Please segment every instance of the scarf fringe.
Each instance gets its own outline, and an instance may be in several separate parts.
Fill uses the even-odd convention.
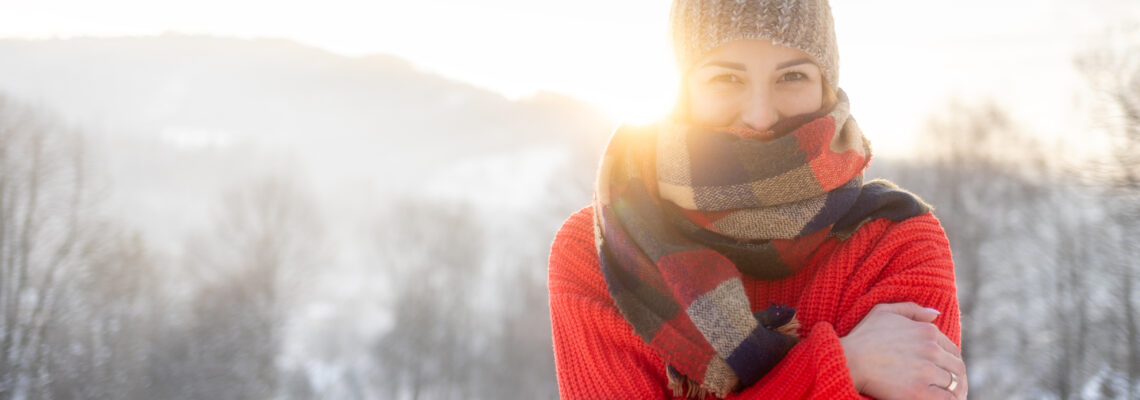
[[[702,387],[699,383],[680,374],[671,368],[667,368],[668,374],[668,387],[672,392],[673,397],[682,397],[696,400],[705,399],[711,392],[707,389]],[[724,398],[727,393],[723,395],[716,395],[717,398]]]
[[[697,400],[705,399],[709,394],[713,394],[716,398],[721,399],[725,398],[728,393],[716,393],[706,388],[702,387],[700,383],[689,378],[677,371],[671,366],[666,366],[666,373],[668,380],[667,387],[671,390],[673,397],[682,397]],[[786,336],[796,339],[800,338],[798,331],[802,325],[794,315],[790,321],[774,330]]]
[[[674,397],[682,397],[696,400],[705,399],[711,393],[706,389],[700,387],[699,384],[685,377],[683,383],[679,381],[675,382],[671,381],[669,385]],[[723,396],[718,396],[718,398],[723,398]]]

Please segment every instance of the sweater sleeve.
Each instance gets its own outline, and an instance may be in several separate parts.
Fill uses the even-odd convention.
[[[606,289],[595,252],[590,209],[586,208],[570,217],[557,234],[551,251],[548,281],[556,368],[560,395],[565,399],[673,398],[666,385],[664,360],[638,337],[614,305]],[[856,284],[836,283],[838,298],[824,299],[817,306],[827,307],[820,320],[814,322],[803,338],[776,367],[755,384],[729,396],[729,399],[798,398],[808,399],[863,398],[854,390],[839,338],[855,326],[846,321],[858,322],[871,308],[860,305],[894,301],[915,301],[926,306],[940,303],[927,301],[907,293],[927,293],[923,288],[881,290],[871,284],[895,285],[894,274],[907,274],[908,268],[897,266],[889,255],[882,261],[892,267],[875,274],[847,276],[842,280]],[[957,328],[956,303],[955,299],[953,323],[939,326],[958,344],[958,334],[948,332]],[[872,251],[870,256],[859,257],[864,260],[885,256]],[[846,308],[841,305],[845,298],[852,304]]]
[[[548,283],[556,370],[560,399],[658,399],[665,398],[665,381],[663,362],[655,352],[641,341],[613,304],[606,289],[596,257],[590,209],[586,208],[570,217],[556,235],[550,256]]]
[[[939,221],[932,214],[928,213],[899,222],[893,222],[885,219],[869,222],[848,240],[825,252],[827,267],[820,270],[813,280],[812,296],[802,300],[800,311],[813,318],[802,322],[811,328],[779,365],[756,384],[740,392],[738,398],[869,398],[856,393],[839,339],[848,334],[876,305],[885,303],[912,302],[939,310],[941,314],[933,323],[955,344],[960,346],[960,322],[952,260],[948,241]]]
[[[884,220],[877,221],[865,232],[861,229],[847,246],[865,250],[857,251],[837,252],[835,257],[842,258],[833,263],[850,266],[845,270],[833,271],[833,274],[847,274],[840,292],[841,298],[854,299],[853,301],[836,301],[832,307],[835,313],[829,320],[833,321],[836,332],[842,337],[851,331],[870,311],[875,305],[885,303],[910,302],[939,310],[940,314],[934,323],[954,344],[961,346],[960,318],[953,263],[948,241],[939,221],[932,214],[928,213],[895,223]],[[817,307],[826,308],[824,304],[812,304]]]

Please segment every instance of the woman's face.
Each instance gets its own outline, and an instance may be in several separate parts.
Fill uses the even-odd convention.
[[[802,51],[772,44],[771,41],[747,39],[733,41],[720,46],[698,61],[685,77],[684,82],[687,98],[688,117],[693,124],[721,128],[741,128],[760,131],[766,131],[779,120],[798,115],[820,111],[824,102],[824,85],[820,68],[814,59]]]

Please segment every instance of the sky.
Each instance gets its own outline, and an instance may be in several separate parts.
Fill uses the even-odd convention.
[[[362,1],[358,0],[294,1],[241,0],[0,0],[0,37],[59,38],[82,36],[155,35],[170,32],[251,38],[258,37],[286,38],[348,56],[382,53],[404,57],[422,69],[502,93],[509,98],[524,98],[542,90],[563,93],[589,102],[618,119],[643,120],[662,113],[672,101],[677,79],[665,33],[670,0],[581,0],[577,1],[513,0]],[[1106,30],[1129,21],[1140,22],[1140,0],[962,0],[952,1],[874,0],[832,0],[840,49],[840,85],[851,97],[853,113],[881,153],[904,154],[927,116],[939,112],[951,98],[970,103],[989,99],[1010,109],[1015,119],[1031,130],[1057,135],[1080,123],[1074,111],[1083,82],[1072,66],[1073,55],[1096,44]]]

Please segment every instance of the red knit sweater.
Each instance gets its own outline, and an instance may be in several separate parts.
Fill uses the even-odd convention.
[[[930,212],[898,223],[883,219],[869,222],[843,243],[830,238],[816,251],[804,268],[792,277],[770,282],[742,277],[753,311],[768,307],[773,302],[796,307],[802,339],[777,366],[757,383],[727,397],[731,399],[860,398],[851,380],[839,338],[847,334],[876,304],[911,301],[942,311],[935,323],[954,343],[960,345],[959,314],[951,255],[945,234],[938,220]],[[663,358],[641,340],[623,318],[606,288],[595,246],[590,206],[569,217],[555,237],[549,263],[549,287],[556,369],[560,394],[563,399],[670,399]]]

